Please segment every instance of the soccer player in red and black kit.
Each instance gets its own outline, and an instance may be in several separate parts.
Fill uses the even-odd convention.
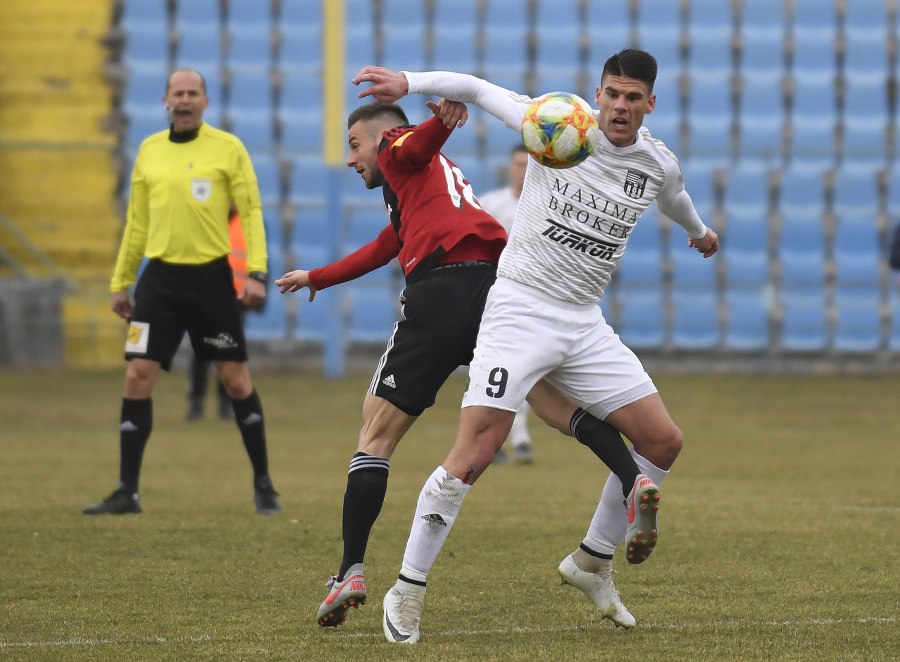
[[[400,296],[402,311],[366,394],[357,452],[351,460],[344,500],[342,531],[345,552],[338,574],[328,580],[329,594],[317,612],[319,626],[337,626],[344,622],[349,609],[366,602],[363,562],[370,532],[383,506],[392,452],[420,414],[434,403],[437,392],[455,368],[470,363],[488,290],[494,282],[498,259],[506,243],[506,230],[491,216],[482,210],[461,170],[440,151],[456,122],[447,127],[436,117],[411,127],[403,110],[395,104],[376,102],[355,109],[348,117],[350,155],[346,163],[360,174],[369,189],[381,187],[390,222],[375,240],[333,264],[310,271],[291,271],[275,281],[283,293],[309,287],[312,302],[317,290],[355,279],[398,258],[407,282]],[[617,430],[584,412],[544,381],[532,391],[534,411],[552,426],[586,444],[616,472],[631,475],[631,485],[638,470]],[[454,104],[464,118],[465,105],[443,100],[441,104],[427,103],[436,116],[443,105]]]

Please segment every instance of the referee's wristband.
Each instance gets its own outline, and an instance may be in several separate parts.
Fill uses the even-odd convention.
[[[258,271],[254,271],[249,273],[248,274],[248,278],[255,280],[263,284],[263,285],[267,285],[267,273]]]

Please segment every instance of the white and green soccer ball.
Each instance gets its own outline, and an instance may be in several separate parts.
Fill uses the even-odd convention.
[[[551,92],[535,99],[526,112],[523,120],[521,132],[524,144],[533,158],[543,165],[553,168],[568,168],[584,161],[594,149],[599,136],[599,128],[593,110],[586,101],[574,94],[562,92]]]

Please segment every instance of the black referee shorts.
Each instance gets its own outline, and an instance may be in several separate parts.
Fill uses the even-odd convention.
[[[401,317],[374,374],[368,391],[390,402],[409,415],[417,416],[434,404],[436,394],[453,371],[471,361],[481,318],[488,292],[495,279],[497,266],[488,262],[474,261],[437,266],[404,289],[400,296],[402,308]]]
[[[142,358],[157,361],[167,372],[187,330],[193,350],[198,358],[213,361],[247,361],[246,344],[231,270],[226,256],[211,262],[199,265],[183,265],[167,263],[157,259],[150,260],[136,286],[134,294],[134,309],[130,318],[125,359]]]

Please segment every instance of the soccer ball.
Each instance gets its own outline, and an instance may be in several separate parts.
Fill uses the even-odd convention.
[[[599,128],[592,109],[585,101],[575,94],[560,92],[551,92],[535,99],[524,115],[521,132],[523,141],[532,157],[543,165],[553,168],[566,168],[582,163],[593,150],[599,135]]]

